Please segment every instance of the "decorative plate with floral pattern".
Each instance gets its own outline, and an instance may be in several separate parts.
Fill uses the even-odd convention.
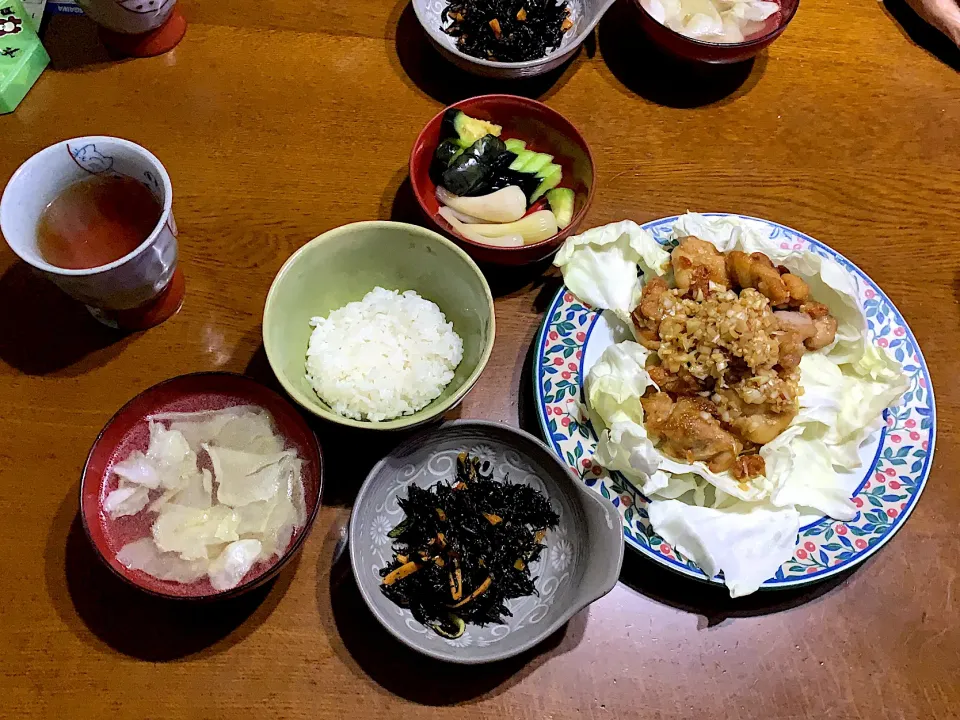
[[[888,348],[910,376],[910,386],[899,405],[884,412],[886,426],[860,449],[863,464],[850,479],[854,502],[861,511],[850,523],[811,515],[805,516],[794,555],[762,587],[781,588],[823,579],[865,560],[891,538],[912,512],[927,480],[934,450],[936,427],[935,403],[929,373],[916,339],[900,313],[879,287],[854,264],[822,243],[795,230],[772,222],[739,216],[763,223],[769,230],[769,238],[779,241],[782,248],[808,249],[820,255],[833,258],[855,276],[871,339],[880,347]],[[605,347],[626,338],[606,314],[581,304],[566,288],[561,288],[550,306],[537,339],[533,373],[536,405],[542,431],[548,443],[587,485],[613,503],[621,514],[627,544],[667,567],[696,578],[723,583],[721,575],[710,579],[693,563],[675,551],[651,529],[647,512],[648,500],[619,473],[611,473],[593,460],[598,438],[582,410],[584,377]],[[669,217],[643,225],[663,245],[670,246],[670,233],[677,217]]]

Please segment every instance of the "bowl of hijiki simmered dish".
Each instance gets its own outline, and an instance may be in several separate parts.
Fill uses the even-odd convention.
[[[480,377],[493,347],[495,328],[492,294],[482,273],[466,253],[449,240],[429,230],[404,223],[372,221],[351,224],[320,235],[295,252],[276,275],[264,306],[263,335],[267,358],[280,383],[295,401],[320,418],[344,425],[368,429],[395,430],[419,425],[434,419],[459,403]]]
[[[228,373],[200,373],[174,378],[147,389],[122,407],[100,433],[88,456],[81,482],[81,518],[88,537],[107,566],[126,581],[147,592],[166,598],[209,599],[235,596],[271,580],[295,556],[306,537],[318,510],[322,479],[322,460],[316,437],[293,407],[279,395],[250,379]]]
[[[615,506],[586,488],[541,441],[524,432],[499,423],[459,419],[407,440],[371,470],[354,503],[349,530],[349,551],[356,584],[373,615],[394,637],[416,650],[437,659],[466,664],[490,662],[517,655],[539,644],[588,604],[608,593],[618,580],[623,554],[622,528]]]

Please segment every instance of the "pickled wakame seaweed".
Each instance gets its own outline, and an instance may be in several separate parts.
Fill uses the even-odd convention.
[[[564,34],[572,28],[571,12],[567,3],[560,0],[450,0],[441,15],[445,32],[457,38],[457,47],[463,52],[474,57],[503,62],[518,62],[542,58],[551,50],[560,46]]]
[[[557,527],[559,518],[544,495],[529,486],[494,480],[489,464],[462,452],[457,458],[455,478],[450,482],[440,482],[426,490],[411,484],[406,497],[398,500],[406,518],[388,534],[394,541],[394,558],[381,572],[383,594],[401,607],[409,608],[416,619],[445,637],[460,637],[467,622],[476,624],[501,623],[511,614],[505,604],[506,600],[537,594],[529,566],[538,559],[545,547],[543,543],[547,530]]]

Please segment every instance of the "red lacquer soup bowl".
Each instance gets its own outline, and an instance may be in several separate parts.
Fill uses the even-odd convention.
[[[708,42],[688,37],[669,28],[657,21],[643,6],[640,0],[633,0],[639,11],[640,23],[650,38],[661,48],[678,57],[695,63],[726,64],[744,61],[755,56],[779,37],[796,14],[800,0],[778,0],[781,9],[769,18],[761,31],[743,42],[735,43],[720,43]]]
[[[590,149],[582,135],[566,118],[542,103],[522,97],[497,94],[471,98],[455,104],[437,114],[422,130],[412,148],[410,160],[410,177],[413,191],[423,212],[434,227],[452,238],[478,261],[503,265],[522,265],[545,259],[557,251],[565,239],[574,233],[582,221],[593,198],[595,183],[594,161]],[[574,189],[575,199],[573,218],[570,223],[556,234],[544,240],[519,247],[499,247],[478,243],[460,236],[439,214],[440,206],[436,198],[436,186],[430,172],[435,150],[441,139],[441,127],[445,111],[451,108],[459,109],[471,117],[489,121],[502,126],[502,139],[516,138],[526,141],[528,149],[553,155],[553,162],[562,166],[563,178],[560,186]]]
[[[217,599],[236,596],[261,585],[276,576],[300,549],[314,522],[319,509],[323,469],[321,452],[316,436],[296,410],[279,395],[249,378],[229,373],[199,373],[176,377],[149,388],[124,405],[101,431],[90,452],[83,471],[80,493],[81,516],[84,528],[99,556],[114,573],[137,588],[158,596],[183,599]],[[283,437],[287,448],[295,449],[303,462],[302,473],[307,520],[304,527],[295,531],[285,552],[279,557],[257,562],[236,588],[217,592],[206,578],[188,584],[158,579],[139,570],[128,569],[117,560],[117,552],[127,543],[150,535],[150,527],[155,516],[147,511],[113,520],[103,512],[103,499],[118,486],[118,478],[111,468],[135,450],[146,451],[149,438],[148,417],[159,413],[216,410],[243,405],[253,405],[264,409],[272,416],[276,432]]]

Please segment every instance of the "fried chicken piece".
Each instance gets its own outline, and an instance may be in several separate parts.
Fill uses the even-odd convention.
[[[710,281],[725,289],[731,285],[724,256],[710,243],[691,236],[682,239],[671,255],[671,259],[677,288],[688,294],[695,279],[699,289],[706,288]]]
[[[830,314],[828,306],[815,302],[806,302],[801,307],[801,311],[777,311],[773,313],[778,323],[780,350],[779,365],[787,370],[798,365],[805,349],[815,351],[827,346],[834,341],[838,325],[837,320]]]
[[[754,288],[770,300],[771,305],[775,307],[786,306],[791,298],[786,285],[780,273],[767,256],[759,252],[748,255],[742,251],[732,250],[726,257],[727,269],[729,274],[741,288]]]
[[[662,319],[663,315],[663,310],[661,306],[661,298],[669,289],[665,280],[661,277],[654,277],[645,283],[643,288],[639,305],[634,312],[638,312],[643,319],[650,321],[658,325]]]
[[[775,411],[769,403],[752,404],[745,402],[733,388],[722,388],[715,391],[722,400],[717,401],[723,405],[725,411],[722,417],[726,425],[732,429],[740,439],[757,445],[763,445],[770,442],[786,429],[797,414],[799,408],[795,405],[781,412]]]
[[[803,340],[813,336],[815,330],[814,321],[809,314],[804,312],[792,311],[775,311],[773,314],[777,322],[778,331],[792,332],[800,335]]]
[[[804,342],[813,336],[816,330],[814,322],[809,315],[802,312],[790,311],[776,311],[773,316],[777,320],[779,348],[779,355],[778,364],[785,369],[797,368],[806,349]]]
[[[765,462],[764,458],[757,454],[751,454],[738,457],[732,469],[732,473],[736,479],[742,481],[751,479],[765,474]]]
[[[711,278],[711,271],[705,266],[700,266],[693,268],[690,278],[690,285],[686,295],[699,301],[708,298],[716,285]]]
[[[812,351],[818,350],[829,345],[834,341],[838,325],[837,320],[830,314],[827,306],[818,302],[810,301],[801,305],[801,311],[811,318],[813,323],[813,332],[806,338],[804,343],[806,348]]]
[[[758,445],[763,445],[772,441],[787,428],[797,414],[797,410],[778,413],[766,409],[762,406],[749,406],[756,411],[751,414],[744,416],[735,426],[739,434],[745,439]]]
[[[662,391],[676,395],[695,395],[707,388],[702,387],[696,378],[682,366],[677,374],[670,373],[663,365],[650,365],[646,369],[651,379]]]
[[[825,304],[814,301],[809,301],[804,303],[800,307],[800,312],[804,313],[814,320],[820,319],[829,315],[830,314],[829,307]]]
[[[803,336],[796,332],[788,331],[778,334],[779,348],[779,353],[777,365],[786,370],[788,370],[798,367],[806,349]]]
[[[729,252],[726,258],[728,274],[740,288],[754,288],[770,300],[772,307],[798,307],[808,299],[810,294],[809,285],[801,278],[790,273],[785,266],[774,266],[769,257],[762,253],[756,252],[749,255],[741,251],[735,250]]]
[[[790,273],[781,273],[781,279],[786,287],[790,297],[789,304],[792,307],[799,307],[809,299],[810,293],[809,285],[801,278]]]
[[[814,320],[815,330],[814,335],[805,341],[805,345],[808,350],[815,351],[823,348],[831,344],[835,339],[838,326],[838,321],[830,315]]]
[[[715,405],[707,399],[698,396],[678,398],[675,403],[664,393],[660,392],[641,399],[645,414],[645,424],[649,432],[660,437],[662,441],[661,450],[666,454],[686,462],[705,461],[711,471],[719,473],[731,469],[742,446],[732,434],[723,429],[717,417],[718,411]]]
[[[640,401],[644,412],[644,425],[651,434],[659,436],[662,434],[662,429],[674,408],[675,403],[666,392],[660,392],[650,389]]]
[[[829,345],[834,341],[839,322],[829,312],[829,308],[824,304],[813,301],[807,301],[800,306],[801,311],[812,318],[814,329],[804,343],[806,348],[812,351],[818,350]]]
[[[663,310],[661,306],[661,296],[669,290],[667,284],[661,277],[655,277],[644,285],[639,305],[634,309],[631,316],[636,332],[638,342],[648,349],[655,351],[660,347],[658,328],[663,315]]]
[[[657,331],[647,328],[637,327],[635,324],[635,336],[638,343],[648,349],[655,352],[660,348],[661,343]]]

